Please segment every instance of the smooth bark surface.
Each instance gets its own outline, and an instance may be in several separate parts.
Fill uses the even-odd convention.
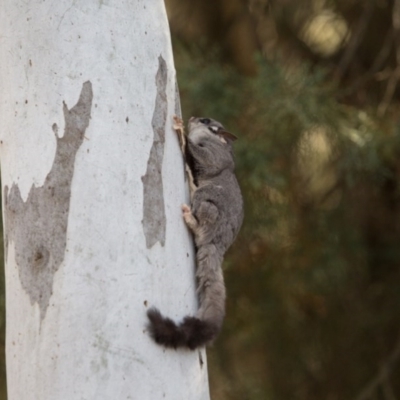
[[[172,125],[172,116],[179,109],[169,31],[163,1],[75,1],[3,0],[0,7],[0,146],[6,255],[7,345],[8,400],[139,399],[208,400],[209,395],[205,352],[171,351],[155,345],[146,332],[146,309],[151,306],[162,307],[163,312],[177,319],[194,312],[197,306],[194,281],[194,253],[191,239],[181,217],[180,204],[188,200],[182,158]]]

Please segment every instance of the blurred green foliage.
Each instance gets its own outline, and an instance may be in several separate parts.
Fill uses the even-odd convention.
[[[400,396],[400,366],[395,363],[400,331],[400,292],[398,284],[400,277],[399,173],[400,131],[396,120],[380,119],[373,110],[342,103],[338,100],[343,89],[329,77],[329,70],[303,62],[295,66],[285,64],[284,59],[269,61],[259,58],[257,62],[258,75],[246,77],[224,60],[220,52],[209,48],[205,51],[183,45],[177,38],[174,44],[176,64],[184,116],[208,116],[218,119],[240,139],[235,143],[237,172],[245,198],[245,224],[225,263],[225,274],[228,290],[227,316],[223,333],[209,352],[210,376],[213,400],[319,399],[352,399],[361,396],[369,383],[386,369],[387,373],[369,393],[375,399],[389,399],[387,392]]]

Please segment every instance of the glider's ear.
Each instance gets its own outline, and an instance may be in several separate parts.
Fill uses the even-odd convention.
[[[217,133],[220,135],[225,139],[230,141],[234,141],[238,139],[237,137],[229,132],[224,130],[221,130]]]

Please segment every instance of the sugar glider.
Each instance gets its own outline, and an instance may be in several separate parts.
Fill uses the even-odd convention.
[[[183,218],[194,236],[197,262],[196,273],[199,308],[195,316],[186,316],[181,322],[177,323],[161,314],[156,308],[149,309],[147,314],[149,319],[148,328],[151,336],[158,344],[173,348],[184,347],[194,349],[209,344],[215,339],[221,328],[225,314],[225,304],[226,292],[221,265],[225,253],[235,239],[241,226],[243,218],[243,204],[242,195],[234,171],[235,166],[232,145],[236,137],[227,131],[221,123],[209,118],[191,118],[188,125],[189,131],[187,137],[184,133],[182,121],[175,116],[175,129],[178,133],[190,180],[191,196],[191,205],[182,205]]]

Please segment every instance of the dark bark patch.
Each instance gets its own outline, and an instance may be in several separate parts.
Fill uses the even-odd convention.
[[[153,135],[153,143],[147,165],[146,174],[142,177],[143,187],[143,218],[142,223],[146,241],[147,248],[151,248],[158,240],[163,247],[165,243],[166,223],[162,176],[162,165],[164,152],[165,132],[168,105],[166,89],[167,85],[167,66],[165,60],[159,55],[159,65],[156,77],[156,84],[157,92],[152,121]]]
[[[57,136],[58,129],[56,123],[52,126],[57,142],[56,153],[52,167],[41,187],[32,186],[25,203],[22,199],[19,187],[15,182],[10,189],[6,185],[4,190],[6,253],[10,242],[14,242],[16,262],[22,286],[30,298],[32,304],[38,303],[42,320],[44,319],[52,292],[54,275],[63,261],[66,247],[67,230],[72,181],[76,154],[84,139],[84,133],[89,124],[93,95],[90,81],[83,84],[79,100],[75,106],[69,110],[64,102],[63,109],[65,121],[65,131],[62,139]]]
[[[199,362],[200,368],[203,368],[204,363],[201,351],[200,349],[198,353],[199,357]]]

